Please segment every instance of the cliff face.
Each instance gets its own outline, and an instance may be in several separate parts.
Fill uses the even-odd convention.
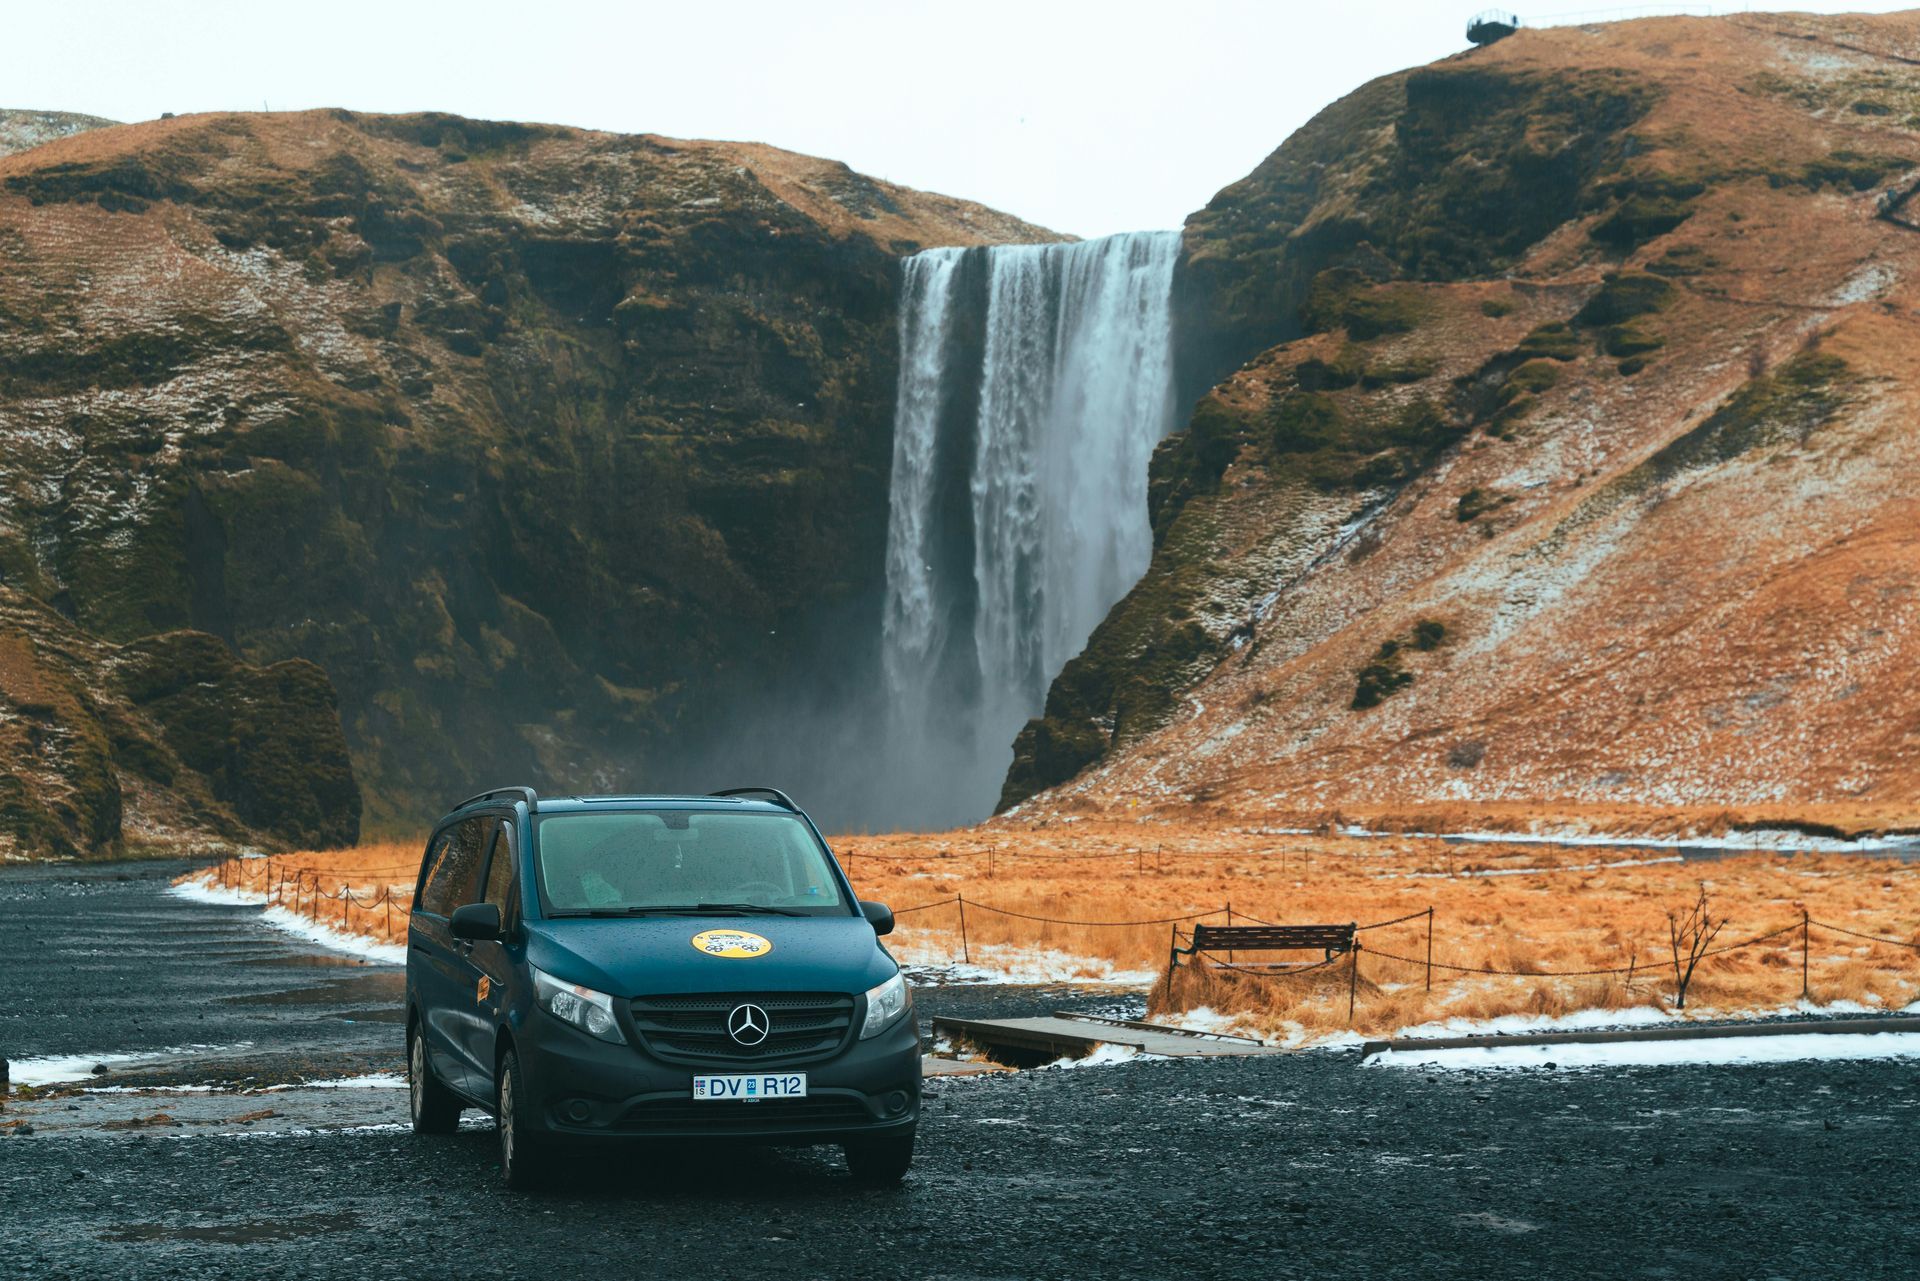
[[[300,659],[258,668],[241,662],[217,637],[184,631],[154,636],[123,648],[90,637],[48,606],[16,590],[0,587],[0,858],[214,850],[253,845],[297,847],[351,843],[358,835],[360,803],[331,687],[321,669]]]
[[[718,692],[779,678],[882,579],[894,374],[896,257],[924,246],[1051,238],[981,207],[871,181],[839,165],[752,145],[687,142],[431,116],[379,117],[337,112],[193,117],[87,132],[0,160],[0,582],[112,644],[185,628],[219,637],[256,665],[309,659],[331,678],[372,821],[416,825],[452,798],[506,777],[581,788],[639,785],[701,728]]]
[[[1045,715],[1023,732],[1003,805],[1215,804],[1239,811],[1459,823],[1594,814],[1793,819],[1857,826],[1920,820],[1920,711],[1910,687],[1920,575],[1920,513],[1903,478],[1916,466],[1913,310],[1920,246],[1909,198],[1920,181],[1920,104],[1908,68],[1920,49],[1920,19],[1747,16],[1540,30],[1370,85],[1334,106],[1189,222],[1180,288],[1192,380],[1216,383],[1153,462],[1154,566],[1052,687]]]

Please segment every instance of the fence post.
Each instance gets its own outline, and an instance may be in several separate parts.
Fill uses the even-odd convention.
[[[342,909],[342,931],[350,933],[349,922],[349,909],[352,902],[352,895],[349,887],[343,885],[341,893]]]
[[[970,950],[966,927],[964,895],[956,895],[956,899],[959,909],[959,919],[963,948],[963,962],[970,964]]]
[[[1228,900],[1225,907],[1226,921],[1226,926],[1231,927],[1233,923],[1233,912],[1230,900]],[[1229,965],[1237,963],[1233,948],[1229,948]]]
[[[1427,935],[1426,976],[1425,986],[1427,991],[1431,991],[1432,982],[1432,959],[1434,908],[1431,904],[1427,911],[1428,922]]]
[[[382,902],[384,910],[386,936],[390,941],[393,935],[392,920],[391,886],[385,886],[382,892]]]
[[[1357,991],[1358,957],[1362,946],[1357,939],[1353,944],[1350,968],[1350,985],[1349,1022],[1351,1027],[1354,1021],[1355,1007]]]
[[[1802,1001],[1810,1001],[1809,977],[1810,927],[1810,915],[1807,908],[1803,904],[1803,978]]]

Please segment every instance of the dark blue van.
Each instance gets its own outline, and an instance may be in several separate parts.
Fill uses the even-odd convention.
[[[560,1146],[647,1138],[724,1139],[777,1144],[840,1144],[856,1180],[896,1182],[910,1166],[920,1105],[921,1058],[910,990],[879,938],[894,926],[889,908],[859,901],[815,825],[785,795],[766,788],[708,795],[541,798],[519,786],[473,796],[440,821],[427,844],[409,923],[406,1026],[412,1126],[420,1134],[450,1133],[467,1106],[496,1116],[502,1173],[512,1187],[533,1186]]]

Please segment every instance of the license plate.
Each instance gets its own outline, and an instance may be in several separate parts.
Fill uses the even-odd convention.
[[[731,1074],[695,1075],[692,1081],[692,1096],[695,1101],[725,1101],[756,1102],[767,1099],[804,1098],[807,1094],[807,1077],[805,1073],[770,1073],[766,1074]]]

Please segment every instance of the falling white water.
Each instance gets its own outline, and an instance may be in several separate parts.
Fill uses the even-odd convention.
[[[1048,686],[1106,613],[1146,570],[1152,547],[1146,507],[1147,465],[1154,446],[1173,426],[1171,286],[1179,233],[1153,231],[1074,244],[929,251],[905,261],[900,329],[901,369],[895,424],[883,652],[891,715],[889,742],[895,785],[916,794],[923,822],[955,822],[982,817],[993,808],[1020,726],[1041,711]]]

